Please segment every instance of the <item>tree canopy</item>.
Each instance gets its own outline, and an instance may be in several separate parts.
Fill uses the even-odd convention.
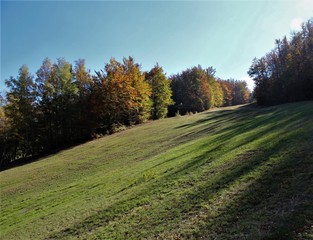
[[[290,41],[285,37],[281,40],[276,40],[275,44],[276,44],[275,48],[260,59],[254,59],[248,73],[251,76],[255,83],[254,95],[259,105],[271,105],[283,103],[313,99],[313,19],[312,19],[302,25],[302,31],[292,33]]]
[[[190,68],[168,78],[164,72],[162,67],[157,64],[149,71],[143,72],[140,65],[131,57],[127,57],[120,62],[113,58],[100,70],[93,74],[86,68],[85,60],[79,59],[73,65],[61,57],[54,63],[49,59],[45,58],[35,75],[31,74],[26,65],[22,65],[16,78],[12,77],[5,82],[8,88],[5,99],[1,99],[0,118],[0,145],[1,166],[20,158],[36,156],[65,148],[101,135],[116,132],[128,126],[141,123],[148,120],[153,120],[173,116],[178,112],[184,114],[191,112],[199,112],[214,107],[245,103],[249,101],[247,85],[243,82],[232,80],[221,80],[214,77],[215,71],[212,67],[204,68],[198,66]]]

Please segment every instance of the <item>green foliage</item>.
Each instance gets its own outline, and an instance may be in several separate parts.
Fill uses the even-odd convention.
[[[177,112],[178,109],[180,113],[185,114],[188,112],[200,112],[208,109],[213,106],[214,97],[213,96],[212,87],[209,82],[213,79],[214,69],[210,67],[211,68],[203,69],[200,65],[184,71],[171,77],[171,85],[173,93],[173,99],[175,103],[175,109],[173,109],[173,112]]]
[[[74,140],[76,130],[77,113],[75,107],[78,100],[78,92],[79,90],[77,86],[74,82],[71,65],[63,59],[58,59],[57,63],[53,64],[49,59],[45,59],[41,67],[37,72],[37,77],[36,81],[38,89],[38,99],[39,104],[38,108],[39,112],[40,138],[44,151],[50,151],[60,147],[70,145]]]
[[[259,105],[272,105],[286,102],[290,102],[306,100],[313,100],[313,46],[313,18],[303,25],[301,32],[294,32],[289,42],[285,36],[282,40],[276,40],[276,48],[260,59],[254,59],[248,73],[253,79],[256,86],[254,91],[254,95]]]
[[[170,118],[145,124],[63,151],[27,165],[0,172],[1,239],[166,239],[295,239],[299,238],[310,239],[312,232],[312,171],[313,102],[302,102],[265,108],[241,107],[232,107],[176,118]]]
[[[172,99],[171,100],[172,95],[172,91],[170,86],[170,82],[166,77],[163,71],[162,66],[161,68],[158,64],[155,66],[149,71],[151,72],[146,73],[146,79],[149,83],[152,89],[151,100],[152,98],[152,114],[151,114],[153,119],[159,119],[164,118],[167,116],[168,110],[168,106],[174,103]]]

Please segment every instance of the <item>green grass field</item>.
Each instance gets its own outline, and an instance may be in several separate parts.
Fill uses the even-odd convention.
[[[313,102],[303,102],[264,108],[242,106],[219,109],[188,116],[183,116],[146,123],[116,134],[104,137],[58,153],[27,165],[14,168],[1,172],[1,239],[182,239],[313,239]]]

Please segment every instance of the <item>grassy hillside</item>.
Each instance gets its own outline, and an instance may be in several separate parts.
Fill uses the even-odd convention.
[[[189,238],[222,239],[313,239],[313,102],[303,102],[266,108],[232,107],[186,116],[147,123],[117,134],[105,137],[64,151],[36,162],[1,172],[1,239],[185,239]]]

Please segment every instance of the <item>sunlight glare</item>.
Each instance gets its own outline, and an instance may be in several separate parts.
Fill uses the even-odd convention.
[[[301,31],[302,27],[303,19],[301,18],[295,18],[291,21],[290,25],[290,29],[293,31]]]

